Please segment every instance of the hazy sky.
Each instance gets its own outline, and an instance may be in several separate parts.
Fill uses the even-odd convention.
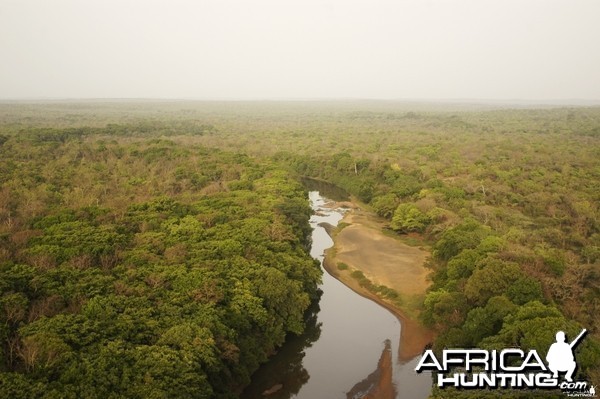
[[[600,99],[600,0],[240,0],[0,0],[0,98],[188,98],[211,99],[314,98],[453,99]]]

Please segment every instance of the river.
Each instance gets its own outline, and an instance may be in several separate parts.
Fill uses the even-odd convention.
[[[414,371],[418,358],[403,364],[398,359],[401,326],[397,317],[376,303],[359,295],[325,272],[321,287],[322,297],[309,314],[306,332],[301,336],[291,336],[278,353],[253,375],[251,384],[241,395],[241,399],[255,399],[259,398],[282,399],[294,398],[307,399],[361,398],[369,389],[373,390],[376,385],[388,385],[379,392],[377,397],[417,399],[428,397],[431,387],[431,378],[429,374],[417,375]],[[325,250],[333,245],[333,241],[320,223],[328,223],[334,226],[343,218],[342,209],[331,209],[326,205],[328,200],[320,195],[318,191],[310,191],[309,197],[314,213],[310,220],[313,229],[311,255],[322,262]]]

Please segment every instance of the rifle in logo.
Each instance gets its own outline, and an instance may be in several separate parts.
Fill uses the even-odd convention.
[[[573,375],[577,367],[573,351],[588,331],[584,328],[577,337],[570,343],[566,342],[566,337],[564,331],[558,331],[555,336],[557,341],[551,345],[546,356],[547,366],[534,348],[526,352],[518,348],[507,348],[500,350],[466,349],[444,349],[439,360],[432,349],[427,349],[419,361],[415,369],[417,373],[424,371],[436,371],[437,386],[441,388],[450,387],[469,389],[501,388],[520,389],[555,389],[559,388],[568,396],[595,396],[595,388],[584,381],[573,382]],[[565,373],[564,381],[559,381],[559,373]]]
[[[566,338],[564,331],[558,331],[556,334],[556,342],[551,345],[546,356],[546,360],[548,363],[548,367],[553,373],[553,378],[558,378],[558,372],[566,372],[565,378],[567,382],[572,382],[572,376],[577,366],[573,352],[574,347],[578,344],[582,337],[588,332],[584,328],[579,335],[570,343],[565,342]]]

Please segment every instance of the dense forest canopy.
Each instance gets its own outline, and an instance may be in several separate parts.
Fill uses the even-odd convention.
[[[2,143],[0,262],[2,365],[0,396],[18,398],[49,397],[96,398],[121,397],[235,397],[234,392],[248,382],[250,373],[283,342],[287,333],[300,333],[303,329],[304,313],[316,294],[321,271],[307,253],[310,210],[303,187],[282,170],[250,160],[246,155],[174,143],[146,130],[139,139],[117,133],[115,139],[99,137],[97,130],[84,128],[59,129],[32,129],[11,136]],[[112,136],[114,129],[109,126],[100,133]]]
[[[248,380],[249,373],[290,334],[302,331],[303,315],[316,291],[321,272],[306,254],[309,207],[297,177],[308,176],[329,180],[344,188],[388,220],[391,232],[420,236],[431,248],[432,285],[422,304],[421,319],[439,333],[433,348],[476,347],[493,349],[515,346],[544,353],[559,328],[573,338],[583,327],[591,332],[578,348],[579,376],[600,383],[600,334],[597,317],[600,312],[600,108],[503,108],[373,102],[351,103],[126,103],[57,103],[0,103],[0,232],[2,373],[0,391],[18,397],[119,397],[227,397]]]

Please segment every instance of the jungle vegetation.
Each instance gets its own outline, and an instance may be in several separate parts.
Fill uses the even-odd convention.
[[[108,126],[99,137],[96,129],[32,129],[9,137],[2,143],[0,265],[1,350],[0,396],[13,398],[208,397],[231,397],[248,382],[251,373],[283,342],[287,333],[302,333],[306,308],[316,299],[321,270],[307,254],[310,210],[303,187],[282,170],[252,161],[247,155],[178,144],[144,130],[139,139]]]
[[[543,108],[406,104],[390,102],[156,103],[0,103],[0,224],[1,354],[0,393],[20,397],[232,397],[253,371],[289,334],[303,331],[303,313],[316,296],[320,272],[306,252],[309,208],[298,177],[309,176],[337,183],[388,221],[391,232],[419,238],[431,251],[432,285],[420,309],[422,322],[439,332],[433,348],[459,347],[536,349],[544,355],[559,329],[574,338],[583,327],[590,332],[577,349],[578,377],[600,383],[600,215],[600,108]]]

